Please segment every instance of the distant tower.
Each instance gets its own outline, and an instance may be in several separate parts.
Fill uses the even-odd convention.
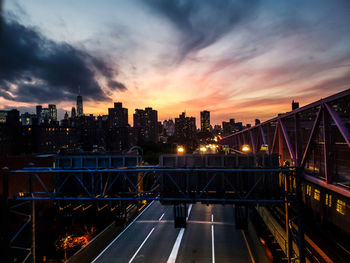
[[[72,107],[71,114],[71,118],[75,118],[76,116],[76,111],[75,107]]]
[[[68,113],[67,110],[64,116],[64,119],[67,120],[68,118]]]
[[[298,109],[299,107],[299,102],[295,102],[293,99],[292,104],[292,110]]]
[[[79,95],[77,97],[77,116],[79,117],[83,115],[83,100],[81,95],[80,94],[80,85],[79,87]]]
[[[51,121],[57,121],[57,110],[56,105],[52,104],[50,104],[48,105],[49,113],[49,117]]]
[[[210,129],[210,112],[205,110],[206,111],[201,111],[200,114],[201,130],[202,131],[208,131],[209,133]]]

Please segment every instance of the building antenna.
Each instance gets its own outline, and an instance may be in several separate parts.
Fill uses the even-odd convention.
[[[78,85],[78,94],[80,97],[80,85]]]

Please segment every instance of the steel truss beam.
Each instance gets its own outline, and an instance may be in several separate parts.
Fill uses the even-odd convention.
[[[246,129],[225,137],[221,141],[222,144],[226,144],[232,147],[229,141],[239,141],[233,146],[239,150],[243,144],[241,138],[251,137],[251,146],[254,152],[258,151],[260,145],[255,145],[259,140],[260,135],[263,139],[263,143],[269,143],[269,153],[280,153],[283,147],[276,148],[277,143],[283,143],[287,146],[290,157],[296,167],[301,167],[301,175],[304,180],[310,181],[344,196],[350,197],[350,190],[339,185],[336,180],[336,176],[333,175],[334,171],[332,156],[332,150],[336,146],[334,140],[331,135],[331,125],[335,125],[339,131],[347,146],[350,148],[350,131],[348,125],[345,120],[341,119],[336,110],[343,109],[338,107],[338,103],[344,103],[348,105],[350,101],[350,89],[344,91],[324,99],[315,102],[290,112],[286,113],[257,125]],[[318,178],[305,174],[304,168],[309,157],[309,153],[312,151],[316,134],[322,131],[323,144],[324,179]],[[312,128],[311,131],[306,139],[307,145],[303,142],[305,131],[309,129],[310,123]],[[288,134],[294,134],[292,142]],[[283,136],[282,141],[280,136],[281,132]],[[317,111],[316,117],[313,113]]]

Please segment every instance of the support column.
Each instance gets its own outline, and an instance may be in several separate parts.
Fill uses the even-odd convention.
[[[2,205],[2,212],[1,210],[2,216],[1,228],[0,245],[1,245],[0,249],[4,262],[10,262],[10,247],[9,228],[10,230],[9,223],[9,216],[8,195],[8,169],[9,168],[6,167],[2,168]]]
[[[297,167],[296,170],[296,196],[297,200],[296,204],[297,212],[298,235],[298,240],[299,258],[299,262],[301,263],[305,263],[305,246],[304,233],[303,214],[303,210],[302,191],[301,187],[302,175],[302,171],[301,169]]]
[[[290,230],[289,225],[289,202],[288,198],[289,190],[289,180],[287,172],[284,177],[285,198],[285,228],[286,232],[287,248],[286,247],[287,253],[287,262],[290,263],[291,263],[292,251],[292,243]]]
[[[35,213],[35,200],[32,200],[31,203],[31,213],[32,231],[32,242],[31,251],[32,255],[33,263],[36,263],[36,239],[35,230],[36,226]],[[32,198],[34,196],[33,191],[34,193],[33,178],[33,173],[28,173],[29,179],[29,193]],[[29,166],[33,166],[32,162],[31,164],[30,162]]]
[[[330,124],[330,120],[328,112],[324,109],[322,113],[323,123],[323,129],[324,149],[324,156],[325,170],[325,174],[326,180],[328,184],[332,183],[333,179],[332,177],[331,160],[331,141]]]

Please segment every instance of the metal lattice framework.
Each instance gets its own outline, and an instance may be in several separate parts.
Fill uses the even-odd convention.
[[[7,218],[12,213],[22,217],[22,222],[17,231],[13,235],[8,237],[7,246],[13,250],[22,251],[23,255],[23,262],[35,261],[35,202],[39,200],[54,200],[60,202],[82,202],[86,204],[96,202],[111,206],[114,201],[126,201],[157,200],[168,204],[179,205],[191,202],[216,203],[229,203],[244,206],[251,204],[286,203],[294,200],[292,191],[288,194],[279,186],[279,179],[288,177],[292,179],[296,174],[296,170],[292,167],[254,167],[225,169],[227,168],[171,168],[149,167],[134,167],[132,168],[110,169],[60,169],[32,168],[7,172],[4,176],[6,182],[9,175],[17,175],[20,182],[11,196],[6,200]],[[25,245],[17,242],[18,237],[22,235],[23,231],[29,228],[32,232],[31,244]],[[246,158],[254,159],[251,155]]]
[[[150,168],[134,167],[136,168],[112,169],[78,169],[74,170],[46,169],[25,169],[10,172],[23,175],[23,181],[27,181],[21,190],[11,197],[12,200],[64,200],[103,201],[136,201],[145,200],[149,201],[156,200],[173,203],[194,202],[211,203],[215,202],[228,203],[259,203],[284,202],[284,195],[279,184],[279,177],[282,172],[291,175],[295,175],[294,167],[228,169],[222,168],[162,168],[156,167]]]
[[[345,196],[350,198],[350,163],[346,160],[350,160],[350,89],[318,101],[288,113],[282,114],[277,117],[264,122],[260,124],[225,137],[221,140],[221,144],[227,145],[235,151],[240,151],[243,145],[248,144],[251,148],[254,155],[262,150],[262,144],[266,150],[267,146],[270,154],[276,153],[280,155],[280,163],[281,165],[287,161],[291,164],[302,169],[304,179]]]

